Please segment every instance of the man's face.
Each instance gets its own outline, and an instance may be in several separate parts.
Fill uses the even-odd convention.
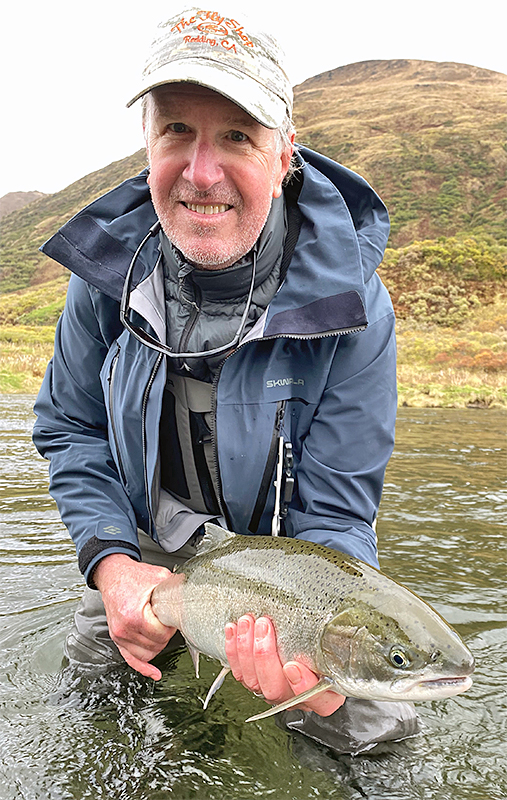
[[[145,130],[150,168],[149,183],[154,206],[164,231],[173,244],[192,262],[204,268],[217,269],[230,266],[252,249],[267,219],[273,197],[281,196],[282,180],[288,170],[292,149],[283,147],[278,132],[267,129],[222,95],[195,85],[182,83],[162,87],[153,91],[149,99]]]

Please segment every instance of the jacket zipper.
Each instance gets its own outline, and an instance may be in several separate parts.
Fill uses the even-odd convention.
[[[218,449],[216,439],[216,407],[217,385],[219,376],[224,362],[231,354],[228,355],[221,363],[214,376],[211,399],[211,440],[212,446],[213,466],[216,480],[217,496],[218,505],[222,515],[225,519],[229,528],[231,528],[231,520],[223,498],[222,485],[218,459]]]
[[[224,363],[241,348],[254,341],[266,341],[272,339],[286,338],[295,339],[303,341],[321,338],[328,338],[362,331],[366,329],[366,325],[331,331],[324,333],[300,335],[290,334],[280,334],[252,339],[239,344],[235,350],[225,357],[214,376],[212,396],[212,442],[213,462],[218,490],[218,501],[221,512],[225,518],[230,529],[231,521],[223,496],[222,485],[218,457],[218,448],[216,436],[216,402],[218,382]],[[259,492],[249,524],[249,531],[254,519],[254,515],[260,503],[259,499],[260,491]],[[278,422],[277,418],[280,412],[280,404],[287,401],[279,401],[275,421],[275,429]],[[271,453],[270,449],[264,472],[268,469]],[[277,437],[273,434],[272,444]],[[279,421],[280,427],[284,414]],[[263,507],[258,516],[262,515]],[[275,446],[275,460],[277,451]]]
[[[117,342],[117,349],[112,361],[109,378],[109,394],[108,398],[109,402],[109,409],[111,425],[116,452],[119,472],[123,484],[126,488],[126,476],[122,460],[121,455],[114,417],[113,400],[114,381],[121,348]]]
[[[184,301],[191,305],[192,309],[181,336],[179,344],[179,352],[187,352],[187,349],[189,341],[201,312],[201,300],[202,298],[200,289],[192,283],[194,288],[193,294],[194,300],[188,300]],[[179,360],[183,367],[186,367],[186,363],[180,359]],[[186,276],[186,281],[189,282],[189,276]],[[181,283],[180,294],[183,288]]]
[[[147,447],[146,424],[146,412],[148,400],[151,389],[159,368],[164,356],[160,353],[157,358],[143,395],[142,406],[142,438],[143,460],[143,467],[146,503],[149,520],[149,535],[152,536],[154,527],[153,513],[151,507],[149,485],[147,465]]]

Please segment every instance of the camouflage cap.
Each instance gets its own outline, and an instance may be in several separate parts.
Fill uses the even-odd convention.
[[[287,115],[291,116],[293,97],[291,85],[283,66],[284,55],[278,43],[270,34],[253,30],[252,26],[214,11],[208,11],[195,7],[182,12],[159,24],[143,73],[140,86],[128,106],[156,87],[175,82],[188,82],[204,86],[223,95],[242,108],[261,124],[271,129],[279,128]]]

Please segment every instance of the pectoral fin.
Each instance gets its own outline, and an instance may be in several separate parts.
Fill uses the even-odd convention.
[[[334,689],[333,681],[326,677],[322,677],[316,685],[311,689],[271,708],[264,712],[253,716],[247,719],[246,722],[248,722],[266,718],[282,711],[288,709],[308,700],[326,691]]]
[[[208,692],[203,705],[203,709],[206,709],[208,705],[210,700],[216,691],[221,687],[226,676],[230,671],[230,667],[223,667],[223,668],[212,684]]]

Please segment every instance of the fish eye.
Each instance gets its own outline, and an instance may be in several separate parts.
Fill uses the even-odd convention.
[[[391,648],[389,655],[389,658],[392,664],[396,667],[400,669],[404,669],[408,667],[410,663],[410,661],[403,649],[399,646],[396,645]]]

